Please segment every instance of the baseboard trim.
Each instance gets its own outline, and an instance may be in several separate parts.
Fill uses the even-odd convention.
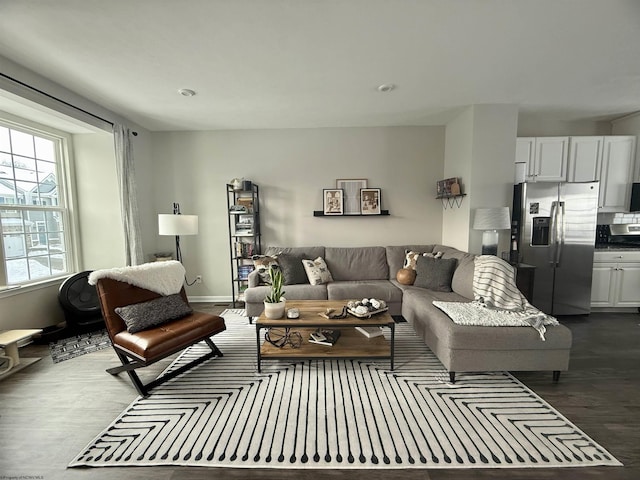
[[[232,303],[232,297],[230,296],[188,296],[189,303]]]

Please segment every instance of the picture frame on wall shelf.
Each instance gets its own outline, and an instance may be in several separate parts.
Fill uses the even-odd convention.
[[[360,190],[361,205],[360,209],[362,215],[381,215],[381,188],[364,188]]]
[[[335,188],[337,189],[323,189],[323,211],[324,215],[344,215],[344,193],[342,189]]]
[[[366,189],[368,186],[368,179],[336,179],[336,188],[344,190],[344,215],[359,215],[361,212],[361,200],[360,193],[362,189]]]
[[[437,182],[437,197],[448,197],[462,194],[461,191],[459,182],[458,177],[451,177]]]

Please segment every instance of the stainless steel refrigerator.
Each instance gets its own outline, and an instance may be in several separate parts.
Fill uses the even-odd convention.
[[[512,217],[521,263],[536,265],[532,303],[537,308],[550,315],[577,315],[590,313],[592,275],[597,219],[599,182],[571,183],[559,183],[540,182],[536,183],[522,183],[515,186]]]

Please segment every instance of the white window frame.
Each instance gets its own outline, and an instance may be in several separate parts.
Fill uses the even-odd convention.
[[[56,152],[56,174],[58,193],[58,206],[46,205],[0,204],[0,208],[5,209],[10,205],[11,210],[53,211],[60,212],[62,217],[65,253],[66,272],[7,285],[6,268],[2,235],[0,235],[0,297],[5,292],[11,292],[18,288],[43,285],[58,281],[76,272],[79,258],[78,224],[74,214],[74,179],[71,135],[51,127],[47,126],[0,111],[0,125],[32,135],[52,140],[55,144]]]

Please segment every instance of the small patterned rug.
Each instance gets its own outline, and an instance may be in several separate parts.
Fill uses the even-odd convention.
[[[54,363],[59,363],[83,355],[111,347],[111,342],[105,329],[81,334],[71,337],[58,340],[49,344],[50,353]]]

